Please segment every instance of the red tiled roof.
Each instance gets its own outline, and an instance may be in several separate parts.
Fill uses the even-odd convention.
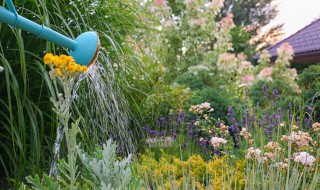
[[[315,56],[320,58],[320,23],[320,19],[319,19],[306,26],[294,34],[283,40],[273,45],[268,48],[267,49],[271,55],[271,60],[273,61],[275,60],[277,56],[277,51],[276,53],[277,48],[281,46],[282,44],[286,42],[290,44],[293,47],[294,51],[294,60],[297,59],[310,56]],[[260,53],[253,57],[254,60],[258,60],[260,55]],[[320,59],[319,60],[316,61],[320,61]]]

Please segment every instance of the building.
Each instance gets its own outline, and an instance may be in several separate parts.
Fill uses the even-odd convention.
[[[320,19],[318,19],[287,38],[267,48],[268,52],[272,55],[271,60],[273,62],[276,60],[277,56],[277,48],[278,48],[284,43],[288,43],[293,47],[294,51],[294,56],[292,61],[290,62],[295,63],[313,63],[320,62]],[[260,53],[256,55],[253,58],[255,62],[259,59]]]

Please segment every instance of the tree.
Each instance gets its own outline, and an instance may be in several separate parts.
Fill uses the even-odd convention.
[[[231,12],[234,16],[234,23],[238,26],[244,26],[246,27],[249,32],[250,30],[251,35],[256,35],[259,29],[264,26],[266,25],[277,16],[278,12],[277,7],[278,6],[274,4],[274,0],[225,0],[224,6],[222,10],[221,11],[221,16],[223,17],[229,13]]]

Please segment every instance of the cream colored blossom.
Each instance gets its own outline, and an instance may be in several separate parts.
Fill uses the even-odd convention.
[[[264,146],[264,148],[266,148],[274,152],[280,151],[281,149],[280,145],[279,144],[279,143],[271,141],[272,142],[268,142],[267,145]]]
[[[242,136],[246,139],[250,138],[251,136],[251,135],[247,130],[246,128],[242,128],[242,130],[240,132],[240,136]]]
[[[318,133],[320,136],[320,123],[318,122],[314,123],[312,126],[312,130],[313,128],[314,132]]]
[[[228,129],[230,128],[222,123],[220,125],[220,130],[225,133],[228,134],[229,132],[229,130]]]
[[[260,161],[261,159],[261,150],[259,149],[255,149],[252,147],[251,147],[247,150],[246,159],[256,159]]]
[[[285,170],[288,168],[288,164],[283,162],[278,162],[274,164],[275,167],[279,167],[280,169]]]

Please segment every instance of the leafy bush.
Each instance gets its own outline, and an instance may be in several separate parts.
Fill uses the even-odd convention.
[[[211,107],[215,110],[210,115],[214,118],[219,118],[223,120],[225,120],[227,111],[230,104],[236,103],[231,101],[231,97],[226,94],[222,93],[219,89],[211,88],[204,88],[204,89],[196,91],[195,92],[192,97],[191,96],[188,100],[188,105],[196,105],[200,104],[204,102],[207,102],[211,104]],[[185,107],[185,109],[189,109],[191,107]],[[235,99],[232,100],[235,101]]]
[[[315,119],[315,121],[319,121],[320,119],[320,107],[319,109],[320,103],[320,66],[318,63],[317,65],[313,65],[308,68],[305,69],[299,76],[299,78],[298,83],[301,88],[302,92],[302,96],[304,100],[305,100],[307,104],[311,105],[317,109],[317,115]]]

